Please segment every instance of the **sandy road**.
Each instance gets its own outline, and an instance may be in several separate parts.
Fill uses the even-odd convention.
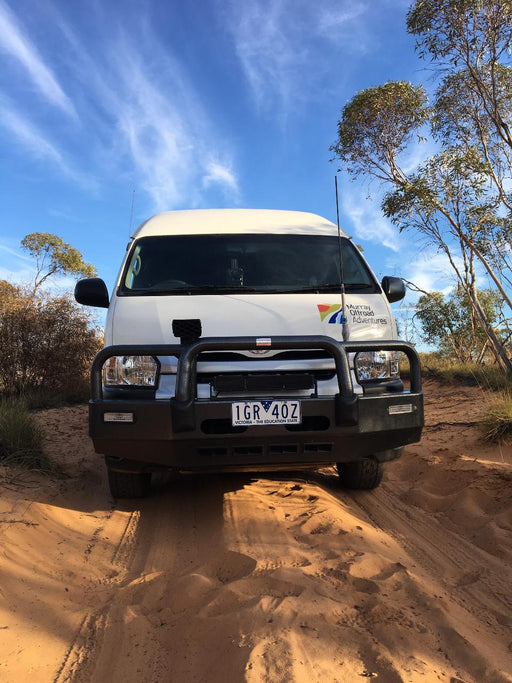
[[[372,678],[385,682],[445,681],[455,683],[512,681],[512,503],[512,468],[506,452],[494,461],[476,458],[477,438],[463,426],[457,438],[456,414],[446,414],[447,398],[442,419],[453,424],[441,428],[434,407],[423,443],[409,448],[403,459],[389,467],[383,484],[377,491],[348,493],[339,489],[333,470],[285,476],[219,475],[157,479],[152,497],[134,505],[113,502],[107,494],[103,471],[85,447],[82,409],[68,409],[71,433],[54,411],[44,415],[56,452],[65,446],[67,479],[49,481],[33,475],[24,480],[3,472],[0,517],[0,682],[98,683],[172,681],[275,681],[350,682]],[[454,407],[475,400],[469,392],[451,402]]]

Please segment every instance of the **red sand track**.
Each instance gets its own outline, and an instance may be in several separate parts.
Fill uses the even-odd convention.
[[[478,389],[445,387],[427,381],[427,426],[422,443],[407,448],[403,458],[387,467],[382,486],[373,492],[343,492],[332,469],[284,476],[220,475],[156,479],[152,497],[137,503],[113,502],[107,491],[103,463],[88,443],[85,406],[46,411],[38,415],[47,432],[48,450],[64,465],[66,477],[52,478],[0,469],[0,682],[11,683],[218,682],[245,681],[343,683],[373,678],[384,683],[444,681],[451,683],[512,681],[512,448],[484,448],[473,425],[486,398]]]

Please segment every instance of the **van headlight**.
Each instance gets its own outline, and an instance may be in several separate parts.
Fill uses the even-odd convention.
[[[400,353],[397,351],[387,351],[380,350],[376,351],[366,351],[357,353],[354,360],[354,367],[357,379],[359,383],[397,379],[400,377],[399,368]]]
[[[108,359],[103,366],[103,382],[105,386],[110,387],[118,386],[139,387],[147,387],[151,388],[156,386],[159,365],[155,358],[151,356],[116,356]]]

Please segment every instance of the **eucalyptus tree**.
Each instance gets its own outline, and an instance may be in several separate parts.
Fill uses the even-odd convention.
[[[65,242],[59,237],[51,233],[41,232],[34,232],[24,237],[21,243],[22,248],[35,258],[36,264],[36,274],[34,278],[33,293],[35,293],[48,278],[54,274],[71,275],[78,277],[92,277],[96,275],[96,270],[92,265],[85,262],[80,251]]]
[[[471,303],[472,323],[481,325],[502,365],[512,372],[512,365],[485,309],[480,302],[476,282],[476,264],[481,264],[508,307],[512,310],[512,302],[509,296],[512,198],[510,194],[512,141],[509,124],[512,99],[512,74],[508,64],[512,24],[511,2],[506,0],[416,0],[407,16],[408,30],[415,35],[420,53],[441,69],[441,80],[431,105],[423,87],[405,81],[391,82],[359,92],[344,108],[338,126],[338,139],[331,149],[351,175],[374,176],[385,183],[387,190],[382,203],[383,212],[401,229],[414,228],[447,256],[459,284]],[[411,170],[404,163],[404,153],[428,134],[438,149],[434,155]]]
[[[462,363],[479,360],[484,357],[488,344],[485,333],[480,327],[473,324],[471,313],[472,305],[466,294],[462,289],[458,288],[451,295],[447,296],[440,292],[422,293],[415,306],[415,317],[421,324],[421,336],[425,342],[436,345],[438,349],[446,355],[454,358]],[[489,320],[494,324],[499,324],[500,302],[496,290],[484,290],[479,292],[479,298]]]

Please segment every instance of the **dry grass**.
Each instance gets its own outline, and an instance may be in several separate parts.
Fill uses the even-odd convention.
[[[503,391],[490,398],[482,420],[480,424],[480,430],[484,440],[495,443],[499,443],[507,440],[512,433],[512,394],[508,391]]]
[[[482,365],[474,363],[461,364],[442,357],[435,353],[420,353],[423,376],[435,378],[447,384],[463,384],[471,386],[479,386],[483,389],[494,391],[512,391],[512,378],[496,365]]]
[[[28,410],[27,401],[22,398],[3,398],[0,402],[0,464],[11,467],[13,466],[42,471],[50,471],[54,469],[52,462],[44,452],[43,443],[43,433]]]

